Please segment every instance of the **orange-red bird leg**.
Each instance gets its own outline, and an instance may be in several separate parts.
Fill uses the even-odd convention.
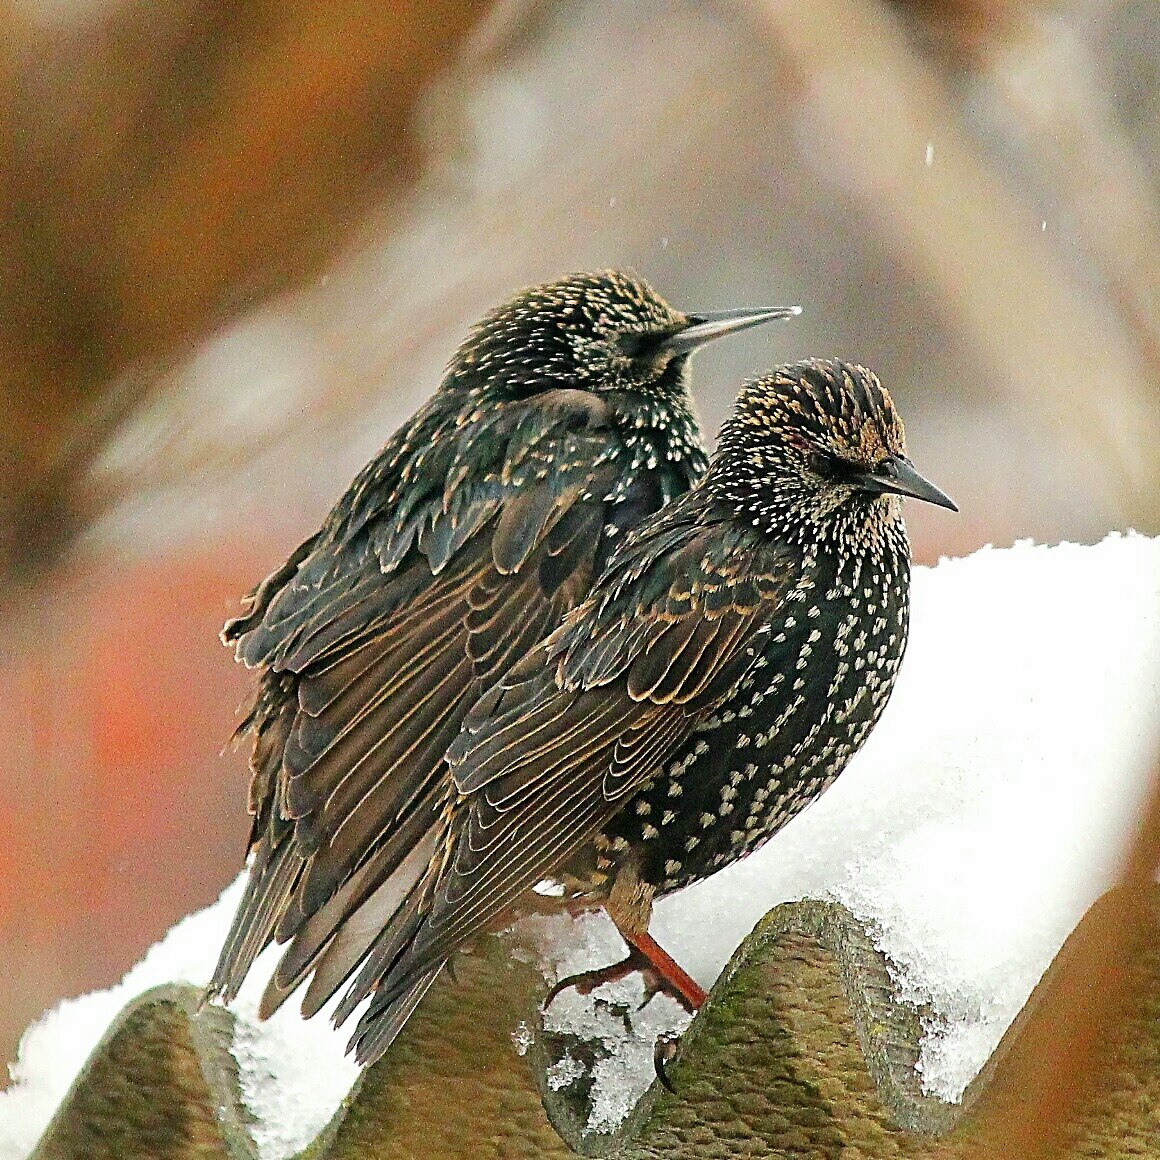
[[[645,959],[660,982],[663,990],[679,1002],[691,1013],[697,1011],[707,999],[707,993],[648,933],[638,934],[621,932],[626,941]]]
[[[573,988],[583,995],[590,994],[597,986],[618,981],[638,971],[644,976],[647,1002],[659,991],[666,993],[691,1013],[699,1009],[707,997],[706,993],[650,935],[625,934],[622,930],[621,934],[629,945],[629,955],[619,962],[561,979],[550,989],[544,1003],[545,1009],[564,989]]]

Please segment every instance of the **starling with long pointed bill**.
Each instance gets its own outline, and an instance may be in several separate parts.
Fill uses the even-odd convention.
[[[570,907],[604,906],[632,950],[625,962],[575,980],[587,988],[641,966],[690,1008],[699,1005],[704,993],[647,933],[654,899],[705,877],[758,847],[830,785],[863,742],[887,702],[903,656],[908,628],[910,554],[900,501],[907,496],[953,509],[951,500],[919,474],[906,455],[902,424],[886,391],[869,370],[837,361],[809,361],[777,371],[744,386],[704,479],[629,534],[586,600],[472,707],[449,753],[452,786],[429,844],[431,862],[377,937],[336,1015],[342,1019],[369,996],[352,1041],[363,1061],[380,1055],[435,972],[465,941],[508,920],[526,893],[546,878],[563,884]]]
[[[243,615],[227,624],[222,637],[259,676],[256,700],[240,731],[252,735],[250,875],[206,996],[234,997],[258,953],[273,941],[288,945],[263,997],[261,1012],[267,1016],[307,977],[303,1011],[311,1016],[360,965],[431,859],[450,778],[444,756],[472,702],[579,604],[628,530],[687,489],[705,470],[706,457],[688,389],[688,357],[706,341],[797,312],[795,307],[693,314],[675,311],[635,276],[610,271],[577,275],[524,291],[483,319],[459,348],[435,394],[357,477],[318,531],[252,593]]]

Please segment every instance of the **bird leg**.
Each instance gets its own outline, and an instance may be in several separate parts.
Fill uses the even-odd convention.
[[[648,967],[643,973],[646,979],[646,992],[649,998],[659,990],[671,996],[691,1014],[699,1010],[707,998],[707,992],[646,932],[639,934],[632,932],[621,932],[633,951],[646,961]],[[647,992],[649,976],[658,982],[651,992]]]
[[[618,981],[636,972],[641,973],[645,988],[645,1005],[659,992],[666,993],[689,1012],[694,1013],[706,999],[706,993],[647,932],[643,934],[622,932],[622,936],[629,945],[629,954],[622,960],[604,967],[579,973],[560,980],[551,988],[543,1004],[546,1009],[564,989],[573,988],[581,995],[588,995],[598,986]]]

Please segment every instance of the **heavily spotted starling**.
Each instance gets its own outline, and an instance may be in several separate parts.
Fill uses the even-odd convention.
[[[744,386],[705,478],[626,537],[588,598],[474,705],[448,754],[454,789],[426,849],[435,855],[376,940],[338,1015],[373,995],[354,1035],[359,1059],[373,1059],[385,1048],[436,971],[466,939],[509,918],[525,893],[546,878],[563,884],[572,907],[603,905],[633,950],[627,962],[586,979],[588,985],[641,965],[692,1007],[704,994],[647,935],[653,898],[698,880],[756,848],[831,784],[864,740],[890,695],[908,634],[909,549],[899,496],[911,496],[954,509],[951,501],[916,472],[905,453],[902,424],[887,393],[869,370],[835,361],[810,361],[780,370]]]
[[[397,904],[394,892],[429,861],[448,777],[444,756],[473,700],[581,602],[626,531],[688,488],[705,470],[706,457],[688,390],[688,357],[707,340],[798,311],[790,308],[687,314],[672,309],[638,278],[612,271],[574,276],[522,292],[478,324],[455,355],[436,393],[360,474],[318,531],[250,595],[244,615],[226,625],[222,637],[260,677],[255,703],[239,732],[253,733],[249,880],[206,996],[234,997],[257,954],[273,941],[289,944],[263,998],[262,1014],[270,1014],[306,976],[312,976],[302,1007],[307,1016],[316,1012],[363,959]]]

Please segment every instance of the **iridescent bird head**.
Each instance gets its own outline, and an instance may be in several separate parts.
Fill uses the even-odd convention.
[[[906,454],[903,424],[890,397],[874,373],[864,367],[835,360],[812,360],[786,366],[745,384],[723,429],[710,475],[715,493],[775,535],[858,536],[902,519],[898,496],[914,497],[956,511],[953,501],[919,474]]]
[[[598,391],[630,391],[647,394],[684,394],[689,355],[710,340],[774,319],[791,317],[801,311],[796,307],[687,313],[673,309],[640,278],[625,272],[612,270],[577,274],[522,291],[478,322],[448,367],[448,382],[485,387],[501,395],[520,397],[560,387]]]

